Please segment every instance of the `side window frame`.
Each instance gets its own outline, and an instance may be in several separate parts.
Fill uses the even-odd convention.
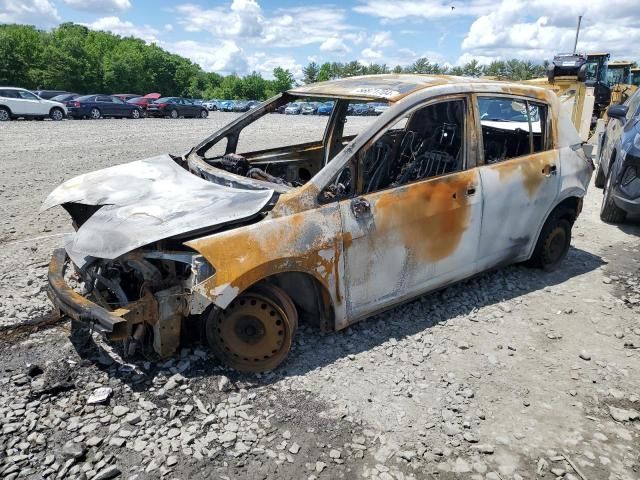
[[[356,182],[354,196],[362,196],[403,187],[421,182],[430,180],[444,176],[465,171],[476,166],[471,163],[471,153],[474,148],[469,124],[473,116],[471,103],[472,99],[470,93],[458,93],[454,94],[447,94],[432,98],[416,104],[401,111],[382,127],[355,153],[349,161],[353,163],[355,168],[355,178]],[[462,100],[464,105],[463,119],[462,168],[456,172],[419,179],[395,187],[391,186],[369,192],[364,192],[364,183],[362,163],[364,159],[364,155],[369,148],[384,135],[395,125],[404,118],[408,117],[405,126],[410,124],[415,113],[421,109],[441,103]]]
[[[543,149],[538,152],[533,152],[533,142],[532,127],[530,115],[528,115],[529,139],[529,151],[527,154],[505,159],[497,163],[519,159],[532,155],[555,149],[553,141],[552,128],[556,128],[551,119],[551,114],[552,110],[551,105],[543,100],[522,95],[517,95],[498,92],[484,92],[472,94],[472,100],[475,119],[475,127],[477,139],[477,166],[495,165],[486,162],[485,155],[484,140],[482,130],[481,118],[478,99],[483,98],[504,98],[516,101],[524,102],[528,111],[530,104],[538,105],[546,108],[546,113],[544,121],[544,128]]]

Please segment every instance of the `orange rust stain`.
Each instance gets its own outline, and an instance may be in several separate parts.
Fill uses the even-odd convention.
[[[504,183],[515,174],[519,173],[522,178],[523,185],[530,199],[534,197],[543,182],[546,178],[545,174],[548,173],[548,167],[552,165],[558,166],[557,156],[555,151],[548,151],[537,154],[494,164],[489,167],[498,172],[500,181]]]
[[[340,258],[337,232],[340,228],[339,212],[336,205],[330,208],[292,215],[282,219],[266,219],[257,224],[192,241],[187,244],[199,251],[216,268],[216,275],[204,282],[205,291],[213,292],[216,287],[227,285],[242,291],[261,279],[274,274],[292,271],[315,273],[316,278],[327,288],[336,287],[336,298],[340,298],[339,290],[338,269]],[[327,255],[327,250],[333,254]]]
[[[465,193],[468,187],[476,183],[477,174],[475,169],[426,182],[419,183],[394,191],[380,194],[375,204],[377,230],[389,232],[397,229],[401,234],[406,248],[420,260],[433,262],[446,258],[455,251],[469,223],[470,217],[470,207]]]

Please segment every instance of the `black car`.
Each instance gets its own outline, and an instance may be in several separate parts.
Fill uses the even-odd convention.
[[[51,99],[56,96],[63,94],[69,94],[72,92],[68,92],[63,90],[35,90],[37,91],[32,91],[41,98],[47,100]]]
[[[208,112],[206,108],[201,105],[197,105],[186,99],[178,97],[163,97],[158,99],[154,102],[148,105],[146,112],[148,116],[159,117],[167,117],[175,119],[180,117],[207,118]]]
[[[92,94],[78,97],[68,103],[67,107],[69,116],[77,119],[85,118],[98,119],[105,117],[117,117],[122,118],[127,117],[136,119],[144,117],[143,111],[139,106],[126,103],[119,98],[114,96],[97,94]]]
[[[635,215],[640,215],[640,89],[636,91],[623,105],[614,105],[608,108],[607,112],[609,119],[601,144],[599,155],[599,164],[595,180],[595,187],[604,188],[604,195],[600,215],[603,221],[614,223],[624,222],[628,214]]]
[[[258,106],[260,102],[258,101],[253,100],[249,101],[240,101],[236,102],[233,108],[233,111],[238,112],[246,112]]]
[[[66,106],[68,106],[71,101],[76,99],[76,98],[80,97],[80,95],[75,93],[65,93],[53,97],[49,100],[56,101],[62,103]]]

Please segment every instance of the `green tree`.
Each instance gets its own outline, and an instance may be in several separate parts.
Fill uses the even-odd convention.
[[[292,88],[294,82],[294,78],[292,73],[288,69],[284,69],[280,67],[276,67],[273,71],[274,80],[272,82],[272,89],[274,93],[278,93],[286,91]]]
[[[314,62],[310,62],[306,67],[303,67],[303,81],[305,84],[314,83],[318,81],[318,77],[320,70],[318,64]]]

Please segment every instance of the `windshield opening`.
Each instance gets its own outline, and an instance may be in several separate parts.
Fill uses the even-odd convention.
[[[297,97],[287,93],[272,102],[259,107],[252,115],[241,116],[216,138],[196,151],[211,166],[252,179],[292,188],[302,186],[312,178],[352,140],[388,108],[388,103],[322,98]],[[295,143],[284,138],[281,132],[295,132]]]

